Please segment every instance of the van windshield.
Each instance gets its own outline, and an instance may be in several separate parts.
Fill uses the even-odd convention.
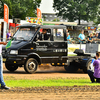
[[[35,28],[19,28],[17,32],[15,33],[14,38],[17,40],[24,40],[28,41],[31,40],[34,35],[34,33],[38,30]]]

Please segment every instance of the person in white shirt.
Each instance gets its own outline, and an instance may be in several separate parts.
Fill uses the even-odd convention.
[[[3,78],[3,69],[2,56],[2,44],[5,45],[8,43],[4,42],[0,42],[0,79],[1,89],[10,89],[10,88],[6,86],[4,81]]]

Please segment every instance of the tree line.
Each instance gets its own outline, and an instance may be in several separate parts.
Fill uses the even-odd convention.
[[[36,17],[37,13],[36,11],[39,6],[40,6],[41,0],[0,0],[0,18],[3,18],[4,16],[4,3],[6,3],[8,5],[9,9],[9,18],[16,18],[25,19],[27,17]]]
[[[57,15],[63,17],[63,19],[69,18],[67,19],[72,22],[76,20],[78,20],[78,24],[80,24],[80,20],[91,21],[92,21],[96,24],[99,24],[100,22],[99,23],[100,19],[100,0],[54,0],[54,1],[53,5],[54,9],[58,11]]]
[[[57,11],[56,15],[62,17],[64,19],[68,19],[69,22],[74,22],[72,21],[78,20],[78,24],[80,24],[80,20],[91,21],[93,21],[95,24],[99,24],[100,18],[100,0],[52,0],[54,1],[53,6],[53,7],[56,12],[57,9],[58,13]],[[29,16],[30,17],[36,17],[37,14],[36,9],[37,8],[40,6],[41,0],[0,0],[0,18],[3,18],[4,16],[3,12],[4,10],[4,4],[5,2],[8,6],[9,8],[9,18],[17,18],[24,19]],[[44,8],[47,9],[49,8]]]

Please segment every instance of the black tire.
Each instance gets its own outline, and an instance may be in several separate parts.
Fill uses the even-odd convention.
[[[91,65],[92,59],[89,59],[86,64],[87,65],[83,68],[83,72],[86,73],[87,73],[87,70],[91,70],[90,63]]]
[[[73,73],[78,71],[78,67],[79,68],[77,63],[70,63],[70,65],[66,66],[64,66],[65,69],[67,73]]]
[[[18,66],[16,66],[10,65],[5,63],[5,65],[6,69],[12,72],[13,72],[18,69]]]
[[[38,64],[37,60],[33,58],[29,58],[26,62],[24,66],[25,71],[28,73],[33,74],[31,73],[35,73],[36,69],[37,71]]]

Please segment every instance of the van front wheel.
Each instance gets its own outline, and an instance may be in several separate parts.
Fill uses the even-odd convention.
[[[37,60],[33,58],[29,58],[26,62],[24,66],[25,71],[28,73],[33,74],[31,73],[35,73],[36,69],[37,71],[38,64]]]
[[[5,64],[6,69],[12,72],[13,72],[18,69],[18,66],[14,66],[6,63]]]

